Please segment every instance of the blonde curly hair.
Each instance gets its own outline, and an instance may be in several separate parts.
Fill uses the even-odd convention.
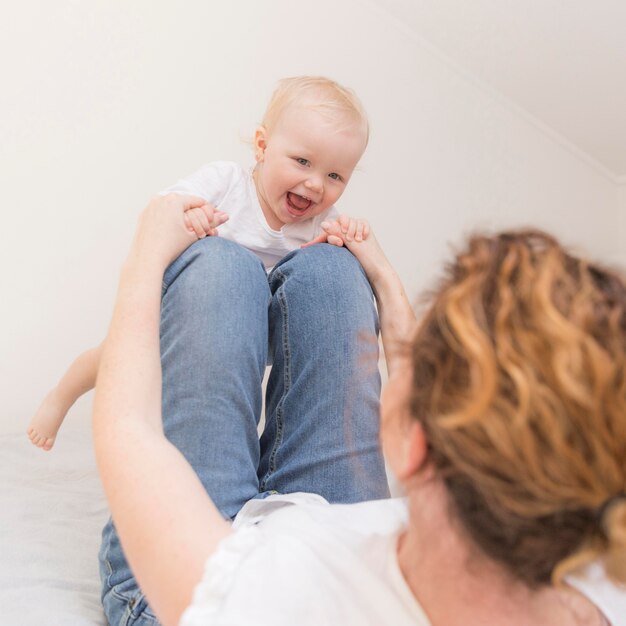
[[[474,236],[448,269],[447,274],[412,343],[413,381],[410,411],[423,424],[430,446],[429,456],[448,489],[451,512],[479,548],[531,587],[562,580],[564,575],[601,556],[610,577],[626,584],[626,496],[626,447],[626,285],[619,275],[567,253],[552,236],[532,229],[490,236]]]

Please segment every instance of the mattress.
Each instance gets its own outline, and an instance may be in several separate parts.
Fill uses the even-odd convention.
[[[71,415],[63,426],[53,451],[44,452],[32,445],[23,432],[0,433],[0,626],[108,626],[101,606],[97,555],[99,547],[101,530],[109,515],[108,508],[97,473],[88,418],[74,419]],[[626,592],[608,583],[596,564],[583,577],[570,579],[570,583],[577,587],[602,607],[615,626],[626,626]]]
[[[8,626],[107,626],[100,603],[100,588],[97,557],[101,530],[108,516],[108,509],[97,474],[88,419],[77,422],[70,419],[64,424],[54,448],[49,452],[44,452],[32,445],[23,432],[0,433],[0,625]]]

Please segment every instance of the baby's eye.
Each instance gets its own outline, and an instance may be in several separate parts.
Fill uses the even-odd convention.
[[[299,164],[304,166],[309,165],[310,162],[307,159],[303,158],[296,158],[296,160]]]
[[[336,173],[331,173],[330,172],[329,177],[335,180],[341,181],[342,179],[340,175]]]

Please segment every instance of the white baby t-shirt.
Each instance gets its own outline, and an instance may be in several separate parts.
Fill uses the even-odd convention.
[[[163,194],[171,192],[198,196],[229,215],[229,220],[218,228],[219,236],[237,243],[259,256],[268,271],[287,254],[319,235],[321,231],[320,225],[323,220],[335,218],[338,214],[333,205],[323,213],[309,220],[285,225],[278,231],[272,229],[268,225],[259,203],[252,174],[234,162],[219,161],[206,164],[194,173],[161,192]]]

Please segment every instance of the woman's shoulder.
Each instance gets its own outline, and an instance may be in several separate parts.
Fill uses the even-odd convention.
[[[236,624],[294,624],[344,623],[370,625],[384,623],[391,615],[391,622],[399,626],[428,623],[413,598],[407,598],[405,586],[398,582],[394,564],[396,538],[406,519],[406,504],[401,500],[385,500],[333,506],[321,498],[307,494],[292,494],[253,501],[243,509],[235,524],[236,532],[225,540],[214,557],[207,562],[203,580],[196,589],[193,603],[181,624],[192,626],[202,623],[215,623],[220,619]],[[272,606],[265,600],[280,588],[280,600]]]
[[[330,504],[321,496],[305,493],[268,496],[265,500],[253,500],[245,505],[235,521],[235,528],[252,524],[261,524],[263,529],[268,532],[275,530],[282,531],[297,528],[299,533],[306,529],[324,532],[328,527],[334,532],[345,531],[361,534],[395,534],[406,525],[408,514],[405,498],[394,498],[368,501],[351,504]]]

